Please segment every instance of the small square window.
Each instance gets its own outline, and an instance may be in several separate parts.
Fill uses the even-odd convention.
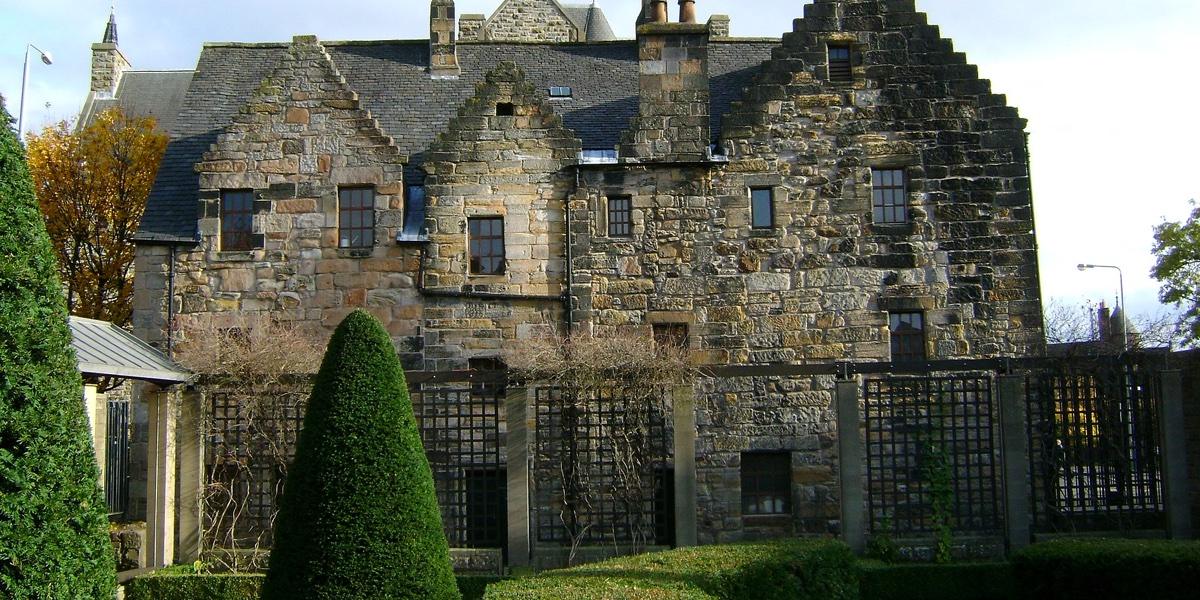
[[[375,194],[373,188],[365,187],[339,188],[339,248],[369,248],[374,246],[375,206]]]
[[[751,205],[752,227],[756,229],[769,229],[774,227],[774,194],[772,188],[753,188],[751,191]]]
[[[229,190],[221,192],[220,221],[220,250],[225,251],[247,251],[254,249],[253,222],[253,192],[249,190]]]
[[[908,222],[907,190],[905,170],[901,169],[872,169],[872,208],[873,222],[881,224],[902,224]]]
[[[561,86],[549,87],[549,96],[552,98],[571,98],[573,95],[573,91],[571,87]]]
[[[609,237],[628,237],[632,236],[631,197],[612,197],[607,200],[608,232]]]
[[[923,362],[927,359],[925,345],[923,314],[919,312],[894,312],[889,314],[890,345],[892,361],[897,363],[904,362]]]
[[[754,452],[741,454],[741,480],[742,512],[744,516],[791,515],[791,459],[790,452]]]
[[[846,44],[830,44],[828,47],[828,63],[829,81],[837,83],[849,83],[853,82],[851,51],[851,47]]]
[[[469,247],[470,273],[480,275],[501,275],[505,273],[504,223],[502,217],[485,217],[481,218],[471,218],[468,223],[469,235],[468,241]]]
[[[496,112],[497,116],[515,116],[515,108],[513,103],[500,102],[496,106]]]

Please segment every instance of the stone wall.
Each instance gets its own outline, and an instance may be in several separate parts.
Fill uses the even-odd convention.
[[[592,167],[585,171],[571,218],[588,232],[573,239],[574,301],[594,329],[650,329],[655,322],[687,322],[692,346],[707,365],[890,360],[888,310],[921,311],[925,318],[925,354],[931,359],[959,359],[1032,354],[1042,352],[1039,290],[1023,121],[923,19],[910,2],[894,2],[885,16],[843,20],[844,29],[823,14],[832,4],[813,5],[723,123],[727,160],[687,166],[651,157],[642,164]],[[758,378],[702,381],[697,402],[700,539],[707,542],[802,532],[819,533],[837,528],[832,378]],[[740,515],[740,454],[756,450],[792,451],[794,518],[773,523]],[[872,222],[872,167],[904,170],[911,218],[897,226]],[[834,85],[826,80],[825,49],[829,41],[852,44],[856,62],[854,82]],[[604,225],[606,198],[615,194],[632,197],[634,236],[610,240]],[[751,228],[750,189],[770,188],[774,199],[773,228]],[[673,99],[661,96],[657,108],[643,91],[640,122],[649,139],[648,115],[673,114]],[[673,142],[675,133],[665,126],[656,139]]]
[[[553,0],[506,0],[492,15],[483,28],[482,39],[493,41],[550,42],[571,42],[580,39],[580,33]]]
[[[504,340],[551,333],[560,329],[565,275],[565,234],[563,208],[575,182],[570,168],[580,151],[581,143],[563,124],[540,90],[534,88],[515,65],[503,63],[478,86],[474,97],[466,102],[439,141],[431,149],[427,180],[429,245],[423,273],[429,307],[425,311],[424,329],[426,369],[466,368],[469,358],[497,356]],[[472,217],[503,217],[506,265],[502,275],[472,274],[468,255],[468,219]],[[502,103],[509,111],[497,111]]]
[[[180,298],[176,328],[185,332],[189,324],[207,321],[219,327],[235,327],[237,314],[269,312],[274,318],[316,330],[331,330],[350,312],[361,307],[379,318],[392,334],[408,366],[419,365],[421,308],[414,282],[420,250],[394,243],[402,228],[404,195],[403,166],[407,162],[348,86],[316,38],[299,37],[290,46],[284,58],[196,167],[200,177],[199,228],[201,243],[193,249],[185,249],[177,258],[176,291]],[[374,245],[364,248],[339,248],[339,187],[370,186],[375,194]],[[253,189],[255,250],[223,251],[220,238],[220,206],[222,190]]]

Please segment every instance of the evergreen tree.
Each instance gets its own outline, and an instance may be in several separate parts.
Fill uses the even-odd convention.
[[[459,599],[440,518],[431,472],[421,443],[404,377],[393,344],[381,324],[368,314],[357,310],[344,320],[332,337],[310,398],[277,519],[270,565],[262,600]]]
[[[0,97],[0,598],[19,600],[111,599],[115,592],[115,562],[108,536],[106,509],[98,483],[98,471],[82,397],[82,386],[70,342],[67,313],[51,244],[38,209],[23,152]]]

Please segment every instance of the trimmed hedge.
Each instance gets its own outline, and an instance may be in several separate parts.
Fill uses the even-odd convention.
[[[1163,600],[1195,597],[1200,587],[1200,542],[1187,541],[1096,539],[1052,540],[1033,545],[1016,554],[1011,560],[1024,597],[1034,600],[1101,600],[1114,599]]]
[[[125,595],[126,600],[258,600],[264,576],[260,574],[230,575],[177,573],[167,569],[154,574],[134,579],[126,584]],[[465,600],[481,600],[487,585],[501,581],[503,578],[492,576],[458,576],[457,585]]]
[[[431,471],[422,445],[404,377],[392,340],[380,322],[360,309],[347,316],[334,333],[315,382],[281,500],[267,576],[263,586],[263,600],[286,600],[338,598],[378,598],[424,600],[459,600]]]
[[[1004,562],[935,564],[888,564],[872,561],[865,561],[860,564],[860,589],[863,600],[1014,600],[1018,598],[1016,584],[1011,566]]]
[[[853,553],[841,542],[818,540],[793,540],[781,542],[698,547],[617,559],[563,570],[551,571],[535,577],[499,583],[488,587],[485,600],[575,600],[614,600],[630,598],[668,600],[851,600],[858,599],[858,577]]]
[[[70,342],[67,311],[52,246],[36,201],[23,150],[10,126],[11,120],[0,97],[0,597],[9,600],[61,599],[66,600],[111,599],[116,588],[115,560],[109,540],[107,512],[82,397],[82,382]]]
[[[260,575],[197,575],[163,573],[136,578],[125,584],[125,600],[258,600],[264,576]]]

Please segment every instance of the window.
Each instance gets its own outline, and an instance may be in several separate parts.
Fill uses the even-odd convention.
[[[872,195],[873,219],[875,223],[886,224],[899,224],[908,222],[906,179],[904,169],[872,169]]]
[[[407,194],[404,207],[402,238],[406,240],[416,240],[422,238],[425,232],[426,196],[425,186],[413,185],[407,188]]]
[[[608,216],[608,233],[609,237],[628,237],[632,236],[631,202],[631,197],[612,197],[607,200]]]
[[[515,106],[511,103],[502,103],[497,104],[496,108],[496,112],[497,116],[514,116],[515,112]]]
[[[561,86],[549,87],[549,96],[552,98],[571,98],[573,95],[573,91],[571,87]]]
[[[685,323],[659,323],[653,325],[653,338],[656,348],[674,348],[679,349],[687,347],[688,339],[688,325]]]
[[[466,527],[466,546],[472,548],[503,548],[507,542],[507,480],[506,469],[468,469],[463,473],[465,481]]]
[[[470,270],[471,274],[488,275],[500,275],[505,273],[504,223],[502,217],[469,218],[469,246]]]
[[[339,193],[339,248],[367,248],[374,246],[375,206],[374,188],[340,188]]]
[[[926,360],[923,320],[923,314],[919,312],[895,312],[889,314],[889,321],[891,354],[893,362],[922,362]]]
[[[220,247],[222,251],[246,251],[254,248],[253,230],[253,192],[249,190],[236,190],[221,192],[220,223]]]
[[[849,45],[841,44],[830,44],[828,47],[828,65],[829,79],[831,82],[844,83],[849,83],[853,81],[851,54],[851,49]]]
[[[773,190],[769,188],[755,188],[751,190],[751,207],[752,227],[756,229],[769,229],[774,227],[774,197]]]
[[[791,511],[791,457],[789,452],[756,452],[742,454],[741,467],[742,516],[781,515],[789,515]]]

